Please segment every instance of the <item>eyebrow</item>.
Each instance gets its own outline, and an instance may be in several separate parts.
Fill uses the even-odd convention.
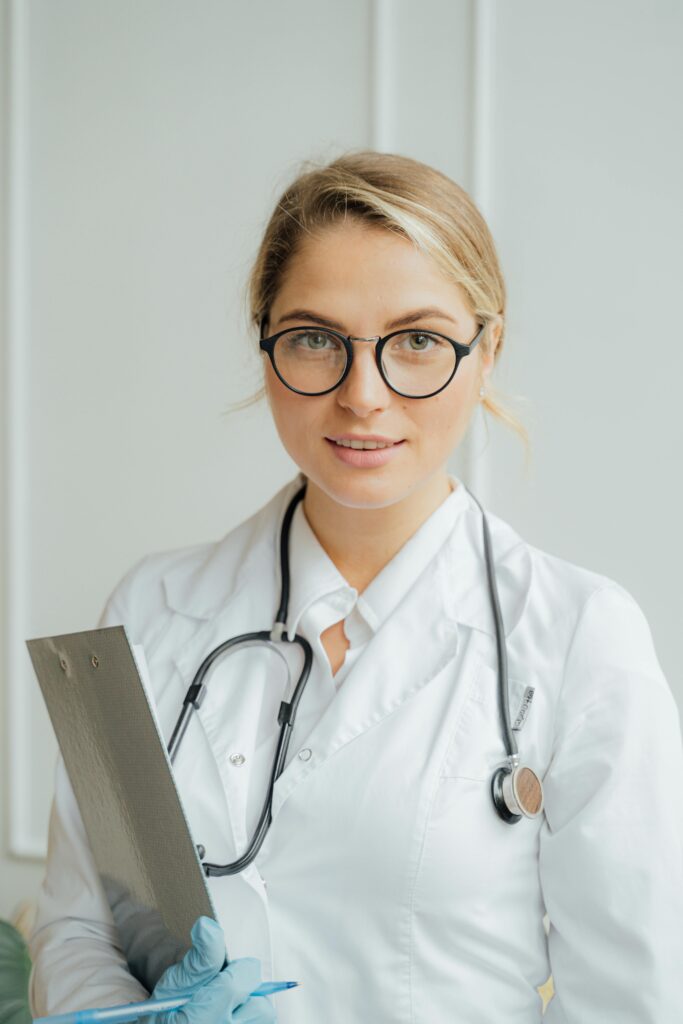
[[[386,329],[389,330],[414,323],[424,319],[431,318],[446,320],[458,326],[458,321],[448,314],[435,307],[427,307],[406,313],[386,324]],[[291,320],[302,320],[317,323],[339,331],[345,334],[345,327],[338,322],[325,317],[313,311],[304,309],[294,309],[278,319],[280,323]]]

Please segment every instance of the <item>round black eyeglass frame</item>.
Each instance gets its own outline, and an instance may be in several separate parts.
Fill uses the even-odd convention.
[[[350,372],[353,360],[353,350],[352,341],[375,342],[375,356],[377,367],[383,381],[390,389],[400,396],[416,399],[433,397],[449,385],[456,373],[461,360],[471,352],[480,341],[486,325],[484,322],[475,336],[467,345],[456,341],[447,336],[432,330],[421,330],[413,328],[405,328],[394,331],[383,337],[360,338],[351,336],[346,336],[335,330],[315,324],[294,326],[283,330],[267,338],[260,337],[259,348],[268,354],[274,371],[283,384],[295,393],[313,397],[329,393],[341,385]],[[381,357],[384,346],[392,337],[410,332],[432,335],[451,343],[456,353],[455,365],[452,373],[448,379],[439,389],[426,395],[408,395],[393,387],[387,378],[383,370]],[[346,352],[346,365],[343,373],[337,383],[330,388],[320,392],[305,392],[295,388],[286,381],[278,371],[274,356],[274,348],[278,338],[285,334],[306,329],[324,331],[337,337],[344,345]],[[261,334],[265,323],[265,318],[261,325]]]

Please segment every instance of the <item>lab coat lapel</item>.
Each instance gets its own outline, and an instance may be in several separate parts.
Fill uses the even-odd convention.
[[[186,690],[190,685],[201,663],[211,651],[229,638],[271,628],[276,606],[274,560],[274,542],[280,505],[295,487],[295,481],[280,490],[262,509],[215,545],[203,563],[190,569],[181,562],[168,572],[163,579],[167,602],[172,609],[196,620],[196,627],[190,639],[171,656]],[[236,859],[244,850],[248,841],[246,826],[246,803],[254,759],[253,755],[265,686],[272,685],[272,667],[267,659],[251,659],[248,685],[241,686],[235,681],[234,659],[248,657],[249,651],[225,655],[212,666],[204,700],[194,715],[200,724],[215,760],[228,813],[215,816],[225,822],[222,838],[225,842],[224,863]],[[242,754],[244,761],[236,766],[229,758]],[[243,876],[254,885],[251,866]]]
[[[458,645],[458,632],[456,621],[427,613],[437,597],[432,572],[425,571],[403,600],[372,638],[319,720],[302,742],[314,752],[308,762],[293,756],[275,785],[273,807],[274,819],[295,787],[327,761],[342,747],[375,726],[423,688],[455,655]]]
[[[274,788],[273,818],[295,787],[346,744],[370,729],[427,686],[456,656],[463,627],[480,632],[477,657],[496,666],[494,621],[487,582],[480,511],[471,496],[443,545],[372,639],[326,710],[304,741],[316,753],[308,762],[292,756]],[[302,484],[301,473],[278,492],[258,513],[219,543],[204,563],[188,572],[181,564],[163,577],[169,606],[200,620],[191,639],[173,659],[187,688],[205,655],[227,638],[270,627],[279,600],[279,530],[287,503]],[[255,659],[247,687],[230,686],[230,718],[218,712],[226,697],[225,688],[228,684],[230,655],[213,666],[211,684],[198,716],[217,765],[228,809],[226,835],[231,860],[246,846],[246,806],[257,727],[269,674],[268,659]],[[527,546],[505,522],[488,513],[497,583],[506,637],[513,631],[525,608],[531,582],[531,562]],[[237,740],[245,762],[236,772],[229,759]],[[459,678],[457,685],[465,688],[467,681]]]
[[[233,860],[244,850],[247,842],[246,827],[246,802],[253,762],[253,754],[264,688],[268,684],[267,659],[254,659],[249,674],[248,685],[238,686],[231,660],[246,655],[237,653],[224,655],[213,666],[203,702],[195,714],[202,728],[215,760],[227,806],[225,838],[227,845],[226,860]],[[255,605],[246,587],[235,594],[229,605],[207,622],[202,623],[190,642],[173,658],[185,686],[189,687],[199,666],[208,653],[227,639],[268,626],[267,622],[259,623],[259,608]],[[244,760],[236,765],[229,760],[240,755]],[[229,716],[225,712],[226,700],[229,705]]]
[[[303,743],[314,753],[307,761],[293,756],[274,787],[273,819],[295,787],[346,744],[373,727],[413,697],[441,673],[456,656],[465,626],[479,633],[468,657],[466,678],[458,678],[457,686],[464,692],[482,660],[495,665],[495,628],[487,581],[480,512],[472,499],[459,515],[448,538],[386,621],[382,624]],[[499,596],[506,638],[512,633],[523,612],[528,597],[531,575],[531,563],[527,548],[508,525],[489,515]]]
[[[206,551],[205,557],[192,547],[163,575],[163,587],[168,607],[193,622],[192,636],[170,655],[186,690],[206,655],[227,639],[254,631],[267,630],[272,626],[279,599],[279,533],[287,505],[306,479],[300,473],[276,492],[265,505]],[[264,694],[273,704],[272,664],[268,658],[252,658],[247,686],[236,685],[233,659],[249,656],[248,647],[245,652],[224,657],[214,664],[203,704],[193,715],[202,730],[216,766],[221,785],[216,788],[216,799],[224,800],[226,814],[217,807],[211,817],[215,828],[210,859],[229,863],[243,853],[250,838],[247,834],[247,802],[255,759],[256,730],[263,713]],[[263,897],[263,886],[253,863],[239,876]],[[229,758],[240,753],[244,759],[237,767]],[[277,729],[275,712],[272,729]],[[287,699],[284,691],[278,699]]]

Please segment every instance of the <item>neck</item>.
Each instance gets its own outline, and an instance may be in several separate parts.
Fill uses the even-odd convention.
[[[303,502],[303,511],[310,526],[324,550],[350,585],[361,593],[427,519],[446,499],[453,489],[447,472],[442,470],[431,478],[419,489],[391,505],[375,509],[354,508],[341,505],[309,480]]]

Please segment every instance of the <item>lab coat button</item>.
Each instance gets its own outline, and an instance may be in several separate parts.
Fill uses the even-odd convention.
[[[240,766],[244,764],[246,759],[244,755],[240,753],[231,754],[229,759],[231,763],[236,766]]]
[[[299,751],[298,756],[302,761],[307,761],[311,759],[312,753],[311,749],[307,748],[303,748],[303,749]]]

